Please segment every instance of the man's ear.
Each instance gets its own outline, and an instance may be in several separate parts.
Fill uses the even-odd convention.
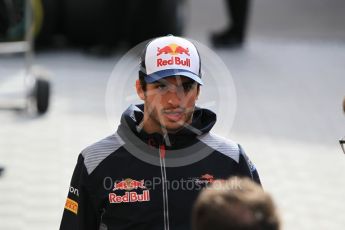
[[[136,90],[138,95],[141,100],[144,100],[145,98],[145,93],[141,85],[139,80],[136,80]]]

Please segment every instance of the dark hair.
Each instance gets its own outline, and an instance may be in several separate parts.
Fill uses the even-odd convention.
[[[203,191],[198,198],[195,204],[193,212],[193,230],[276,230],[280,230],[280,222],[272,199],[261,187],[249,179],[234,177],[223,182],[218,181],[208,188]]]
[[[145,74],[141,71],[139,71],[139,81],[142,88],[144,92],[146,92],[147,84],[145,80]]]

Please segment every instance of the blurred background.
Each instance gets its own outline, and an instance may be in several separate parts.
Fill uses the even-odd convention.
[[[247,2],[248,6],[246,25],[235,40],[227,32],[232,19],[228,14],[226,2],[222,0],[178,0],[132,1],[80,0],[59,1],[49,0],[32,0],[33,15],[26,13],[24,4],[30,1],[0,0],[0,126],[0,167],[4,168],[0,177],[0,229],[55,229],[59,226],[71,175],[79,153],[82,149],[116,130],[119,118],[113,117],[113,125],[109,124],[105,108],[105,94],[108,80],[116,63],[129,48],[146,39],[170,33],[194,39],[214,49],[230,70],[236,88],[237,108],[234,124],[227,137],[241,144],[258,168],[264,188],[273,194],[282,215],[284,229],[324,229],[341,230],[345,224],[345,220],[342,215],[345,211],[345,157],[337,141],[345,135],[345,117],[341,107],[345,93],[345,2],[341,0],[259,0]],[[226,124],[227,118],[218,114],[218,122]],[[32,17],[36,28],[27,30],[32,24],[28,23]]]

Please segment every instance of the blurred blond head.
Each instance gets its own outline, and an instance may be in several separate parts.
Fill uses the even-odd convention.
[[[261,187],[251,180],[246,178],[233,177],[227,180],[219,181],[214,182],[211,187],[208,188],[203,191],[198,198],[195,204],[193,212],[193,230],[276,230],[280,230],[280,219],[273,201],[270,195],[264,191]]]

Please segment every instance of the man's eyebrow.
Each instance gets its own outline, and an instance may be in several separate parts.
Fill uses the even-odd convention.
[[[185,86],[188,85],[193,85],[197,82],[193,81],[188,81],[181,84]]]
[[[153,82],[152,84],[157,85],[163,85],[161,84],[167,85],[172,84],[167,81],[155,81],[157,82]],[[187,80],[189,81],[181,82],[181,85],[192,84],[196,83],[196,82],[192,80]]]
[[[158,81],[151,84],[155,85],[167,85],[170,83]]]
[[[193,84],[197,82],[190,80],[192,81],[188,81],[181,83],[184,84]]]

